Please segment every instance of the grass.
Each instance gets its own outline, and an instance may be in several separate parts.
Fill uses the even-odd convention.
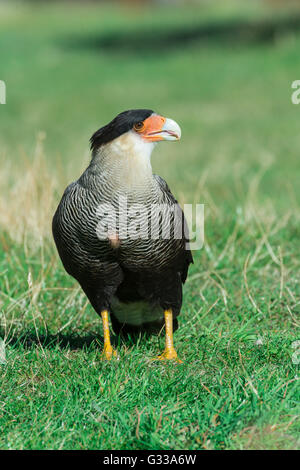
[[[291,83],[298,77],[300,36],[289,29],[264,42],[248,40],[237,44],[231,39],[209,38],[177,43],[169,49],[162,46],[168,32],[210,25],[264,21],[280,21],[282,13],[264,6],[225,2],[187,8],[127,10],[98,6],[68,8],[61,3],[41,8],[0,2],[1,79],[7,81],[7,105],[0,106],[1,150],[0,197],[0,289],[1,331],[0,448],[5,449],[267,449],[299,448],[299,386],[293,344],[299,337],[300,278],[299,273],[299,107],[291,105]],[[149,360],[163,348],[164,335],[126,342],[113,338],[121,358],[109,364],[100,361],[102,339],[101,322],[74,281],[65,274],[53,245],[50,228],[52,214],[66,184],[78,176],[89,160],[87,145],[91,133],[123,109],[142,106],[155,109],[181,123],[183,138],[179,144],[162,144],[153,156],[154,170],[165,178],[180,201],[205,203],[205,244],[195,257],[185,289],[179,329],[174,337],[183,365],[154,364]],[[115,36],[136,37],[136,46],[120,50],[114,46]],[[143,47],[143,32],[153,27],[157,39],[153,48]],[[114,38],[106,49],[107,38]]]

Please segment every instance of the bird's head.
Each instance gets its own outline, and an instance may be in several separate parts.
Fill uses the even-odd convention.
[[[94,133],[90,140],[92,152],[92,167],[96,168],[96,172],[100,172],[110,175],[110,179],[116,187],[125,186],[130,188],[139,186],[140,190],[144,190],[152,179],[152,169],[150,159],[151,154],[154,147],[157,142],[166,140],[173,141],[179,140],[181,136],[181,131],[179,125],[174,121],[157,114],[151,110],[143,109],[124,111],[114,118],[111,122]]]
[[[94,152],[106,144],[115,141],[126,150],[130,143],[141,148],[145,147],[145,151],[149,151],[149,147],[153,147],[153,144],[160,141],[175,141],[180,139],[181,135],[181,130],[178,124],[171,119],[162,116],[151,110],[145,109],[137,109],[123,112],[116,116],[110,123],[96,131],[90,139],[91,147]]]

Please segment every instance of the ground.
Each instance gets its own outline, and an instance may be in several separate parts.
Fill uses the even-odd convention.
[[[7,105],[0,105],[1,150],[0,199],[0,300],[1,318],[0,371],[0,448],[5,449],[274,449],[299,447],[299,390],[297,379],[299,324],[299,198],[299,119],[300,107],[291,103],[291,83],[299,77],[300,36],[295,30],[300,13],[269,9],[260,2],[233,2],[169,8],[126,9],[98,6],[73,7],[57,4],[40,8],[0,2],[1,79],[7,83]],[[89,160],[88,139],[93,132],[124,109],[148,107],[176,120],[182,127],[182,142],[160,144],[153,155],[153,170],[164,177],[181,203],[205,203],[205,242],[202,249],[194,253],[195,261],[184,290],[184,302],[174,342],[183,364],[155,364],[150,359],[164,347],[164,335],[125,342],[113,337],[121,359],[107,364],[100,361],[102,334],[101,323],[74,280],[64,272],[51,237],[51,217],[66,185],[79,176]]]

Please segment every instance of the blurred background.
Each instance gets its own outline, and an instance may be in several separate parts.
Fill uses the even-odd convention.
[[[0,79],[7,83],[7,104],[0,107],[0,151],[5,160],[18,160],[22,152],[31,157],[39,133],[43,132],[45,152],[51,166],[58,160],[72,167],[70,177],[78,174],[78,166],[88,151],[88,140],[91,134],[122,110],[140,107],[149,107],[178,121],[183,129],[183,140],[177,147],[164,146],[165,155],[153,157],[154,167],[175,181],[180,173],[179,189],[190,194],[206,169],[211,184],[224,185],[223,198],[229,197],[227,183],[238,166],[242,180],[263,165],[272,162],[273,168],[266,177],[265,192],[271,197],[275,185],[295,184],[299,167],[296,151],[299,145],[298,121],[300,108],[291,104],[291,82],[299,78],[300,2],[255,0],[223,1],[127,0],[110,2],[98,1],[37,1],[0,1]]]
[[[0,1],[0,79],[7,83],[7,105],[0,105],[0,151],[2,160],[19,167],[21,158],[33,159],[38,138],[42,140],[49,171],[66,172],[66,181],[76,177],[89,159],[89,136],[123,110],[141,107],[151,108],[178,121],[182,128],[182,140],[179,144],[160,147],[153,159],[154,170],[162,174],[179,193],[190,199],[194,195],[201,179],[217,200],[216,204],[232,201],[235,206],[250,179],[266,166],[259,196],[276,197],[276,205],[286,207],[286,192],[296,192],[298,198],[299,144],[299,107],[291,104],[291,82],[300,78],[300,12],[300,1],[253,0],[223,1],[144,0],[102,1]]]
[[[296,448],[299,442],[296,367],[292,360],[294,341],[298,339],[300,295],[299,237],[300,105],[292,104],[292,83],[300,78],[300,1],[276,0],[52,1],[0,1],[0,79],[6,83],[6,104],[0,104],[0,353],[1,373],[0,448],[121,448],[125,449],[266,448]],[[107,367],[98,360],[101,340],[100,321],[75,281],[64,273],[51,236],[51,219],[66,185],[78,177],[90,161],[89,137],[123,110],[148,107],[179,122],[183,132],[181,142],[159,144],[151,157],[154,171],[164,177],[180,203],[205,203],[205,241],[203,249],[194,253],[194,261],[184,291],[184,301],[175,343],[186,364],[163,372],[144,361],[159,350],[156,337],[132,346],[120,345],[123,366]]]

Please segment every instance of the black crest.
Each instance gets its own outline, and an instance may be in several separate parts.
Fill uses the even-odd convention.
[[[102,145],[109,142],[132,129],[135,123],[143,121],[151,115],[154,111],[147,109],[136,109],[122,112],[118,115],[109,123],[95,132],[90,139],[91,149],[94,150],[98,148]]]

